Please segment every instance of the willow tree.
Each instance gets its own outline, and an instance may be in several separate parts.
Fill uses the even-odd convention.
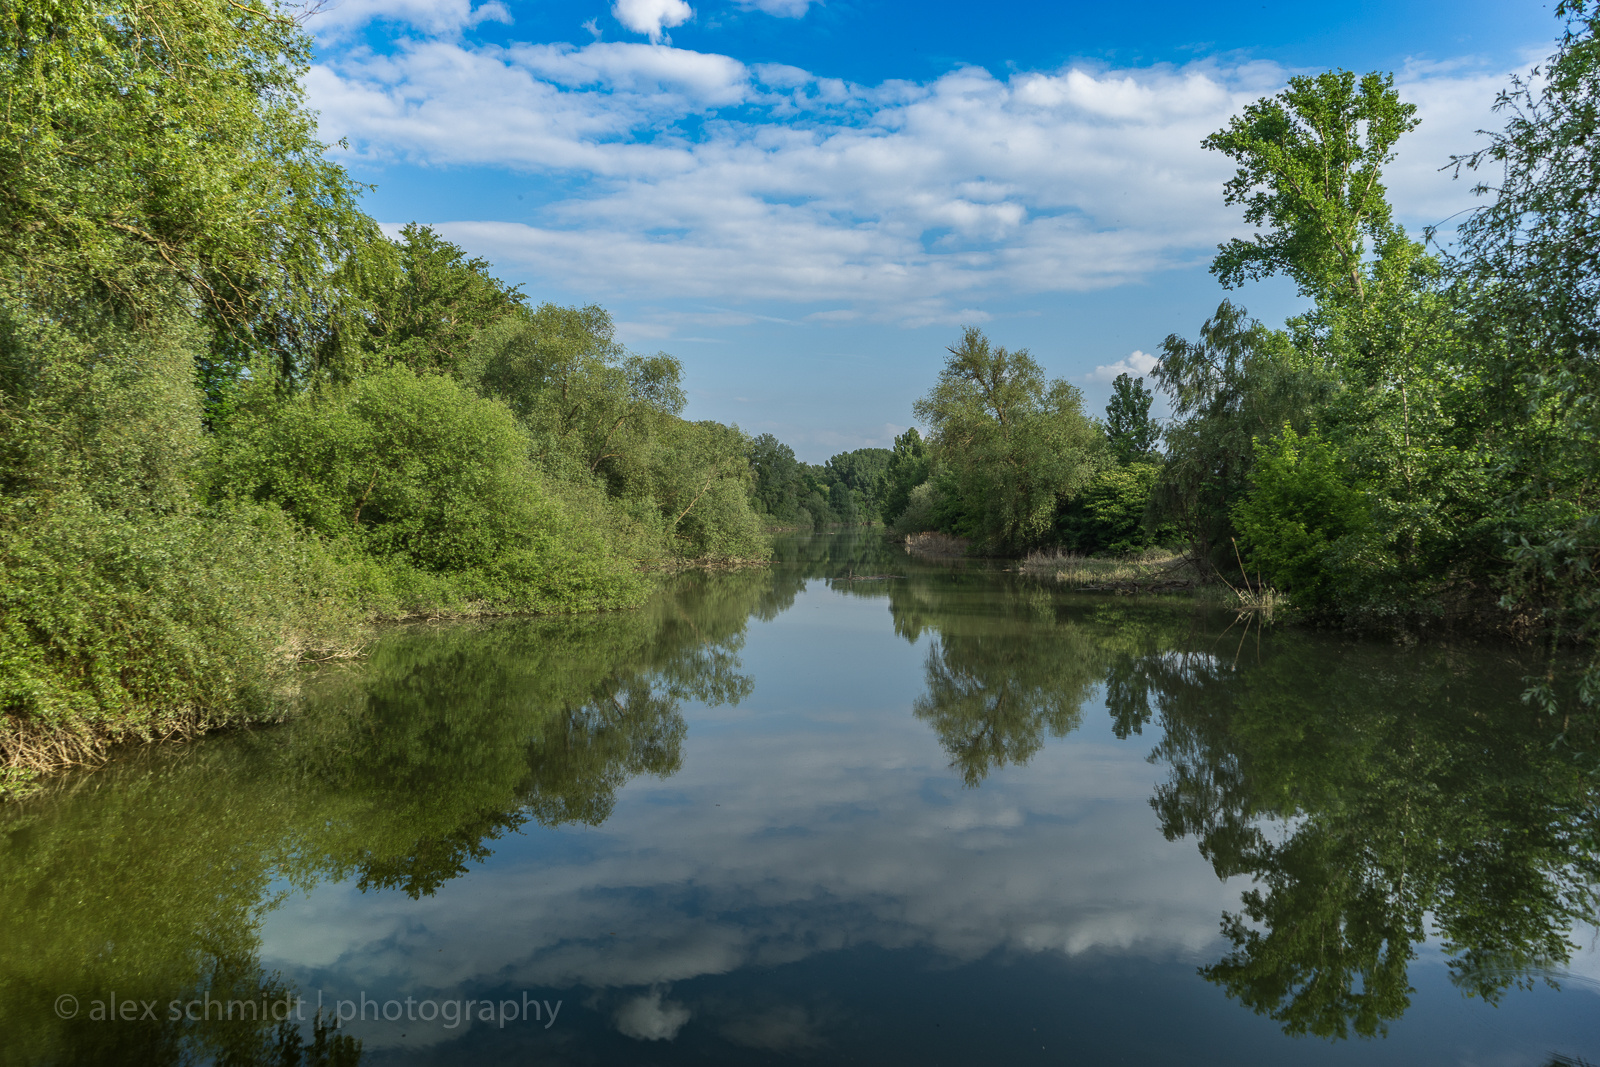
[[[993,548],[1017,551],[1048,538],[1060,505],[1084,487],[1106,461],[1104,436],[1083,410],[1081,391],[1062,380],[1046,381],[1043,370],[1026,351],[993,346],[979,328],[967,327],[960,344],[947,349],[950,355],[935,387],[913,407],[917,417],[930,427],[938,471],[938,511],[952,531],[981,539]]]
[[[276,645],[307,622],[312,564],[278,515],[203,516],[192,494],[193,464],[205,447],[195,363],[217,397],[245,357],[266,354],[290,378],[338,364],[357,313],[338,284],[376,229],[354,204],[358,188],[324,156],[298,82],[309,61],[309,41],[292,19],[259,0],[18,0],[0,9],[0,96],[0,402],[0,792],[59,760],[94,758],[107,740],[200,730],[270,702]]]
[[[326,157],[300,83],[311,57],[309,36],[271,0],[18,0],[0,14],[0,43],[10,60],[0,72],[0,90],[8,101],[0,120],[0,289],[9,303],[61,313],[95,307],[137,327],[177,307],[204,317],[214,331],[216,356],[237,359],[251,349],[271,351],[287,374],[336,361],[350,340],[356,312],[341,296],[340,273],[357,270],[352,254],[376,236],[375,225],[355,206],[359,187]]]

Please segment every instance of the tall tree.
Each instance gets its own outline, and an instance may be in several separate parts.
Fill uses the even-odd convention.
[[[0,72],[6,107],[0,117],[0,284],[9,302],[80,312],[87,301],[140,324],[175,306],[200,311],[216,332],[220,373],[249,354],[272,353],[287,373],[338,361],[359,315],[335,282],[355,253],[378,237],[376,226],[356,207],[358,185],[326,158],[301,86],[310,58],[310,38],[270,0],[17,0],[0,13],[0,45],[9,59]]]
[[[1600,33],[1600,8],[1588,0],[1561,0],[1556,13],[1567,21],[1557,52],[1531,78],[1517,78],[1495,103],[1508,120],[1486,148],[1455,160],[1460,169],[1498,168],[1498,180],[1477,185],[1476,192],[1494,196],[1460,228],[1464,254],[1457,266],[1481,297],[1474,305],[1475,376],[1484,386],[1473,399],[1493,416],[1494,461],[1508,476],[1499,484],[1500,535],[1512,546],[1509,597],[1522,613],[1543,614],[1553,634],[1576,631],[1595,641],[1581,699],[1600,705],[1600,449],[1600,225]],[[1548,683],[1536,690],[1543,700],[1551,700]]]
[[[1150,457],[1160,436],[1159,429],[1149,415],[1155,395],[1144,387],[1144,379],[1122,373],[1114,380],[1112,397],[1106,409],[1106,436],[1114,455],[1122,465]]]
[[[1240,166],[1225,188],[1226,203],[1244,205],[1246,221],[1270,228],[1249,241],[1234,239],[1221,246],[1211,269],[1228,288],[1280,273],[1289,275],[1305,295],[1361,305],[1368,299],[1362,261],[1368,250],[1382,251],[1405,238],[1393,224],[1380,168],[1393,158],[1396,139],[1417,125],[1415,106],[1400,101],[1391,76],[1369,73],[1358,80],[1352,72],[1339,70],[1292,78],[1286,91],[1247,106],[1226,128],[1204,139],[1204,147],[1225,153]]]
[[[911,427],[895,438],[893,449],[883,476],[883,485],[879,492],[881,518],[886,524],[891,523],[906,511],[912,489],[928,481],[930,460],[924,441],[915,427]]]
[[[491,274],[491,264],[480,257],[468,258],[460,247],[444,239],[429,227],[412,223],[403,227],[388,259],[390,270],[376,270],[371,281],[365,347],[384,364],[404,364],[418,371],[455,371],[475,338],[494,322],[525,306],[519,285],[508,285]]]

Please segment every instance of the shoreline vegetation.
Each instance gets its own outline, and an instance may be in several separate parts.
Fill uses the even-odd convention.
[[[972,555],[1022,560],[1022,572],[1084,590],[1118,593],[1215,589],[1257,619],[1280,613],[1306,624],[1411,641],[1423,633],[1499,635],[1541,648],[1551,664],[1558,649],[1582,649],[1576,702],[1600,705],[1600,225],[1594,225],[1592,192],[1600,183],[1600,146],[1591,133],[1600,102],[1600,8],[1582,0],[1557,5],[1563,28],[1555,53],[1530,77],[1514,79],[1496,101],[1506,124],[1480,150],[1441,161],[1483,198],[1452,235],[1410,235],[1393,219],[1382,172],[1419,118],[1386,74],[1338,70],[1291,78],[1285,91],[1255,101],[1202,143],[1238,165],[1222,192],[1257,233],[1220,245],[1210,270],[1227,290],[1278,275],[1292,280],[1308,308],[1274,329],[1225,299],[1192,339],[1170,334],[1149,377],[1171,406],[1163,425],[1150,416],[1156,393],[1141,378],[1119,375],[1103,419],[1089,416],[1078,388],[1047,376],[1026,350],[1011,351],[968,327],[915,411],[920,425],[896,439],[881,493],[883,521],[916,552],[965,540]],[[1558,713],[1553,666],[1528,680],[1525,703]]]
[[[19,0],[0,21],[6,47],[0,276],[0,798],[26,791],[43,773],[101,760],[115,742],[180,738],[286,715],[300,665],[358,655],[370,627],[388,620],[613,611],[640,606],[661,574],[688,567],[757,565],[772,556],[767,530],[881,523],[921,555],[1001,555],[1086,590],[1213,579],[1258,600],[1271,590],[1311,624],[1401,634],[1458,627],[1592,649],[1578,700],[1600,699],[1600,229],[1590,217],[1600,151],[1590,132],[1600,93],[1596,14],[1585,1],[1560,4],[1565,33],[1542,75],[1504,90],[1505,129],[1455,167],[1495,176],[1449,248],[1394,224],[1380,176],[1417,117],[1384,74],[1296,76],[1203,142],[1239,165],[1222,192],[1260,232],[1221,246],[1211,269],[1227,289],[1278,274],[1292,279],[1311,309],[1272,329],[1225,300],[1193,341],[1170,335],[1152,377],[1174,412],[1162,427],[1143,379],[1119,376],[1103,420],[1085,413],[1081,391],[968,327],[914,413],[924,428],[811,465],[771,435],[688,418],[679,361],[622,346],[606,309],[537,303],[424,225],[386,236],[360,206],[363,187],[327,157],[302,93],[313,42],[272,0]],[[1529,701],[1555,710],[1549,678],[1531,683]],[[1192,562],[1187,579],[1159,551]]]

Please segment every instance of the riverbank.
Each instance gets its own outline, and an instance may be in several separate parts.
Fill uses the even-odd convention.
[[[598,604],[577,601],[529,609],[527,600],[476,599],[459,594],[401,606],[397,600],[357,612],[351,604],[326,606],[315,632],[300,625],[283,628],[271,642],[233,649],[233,660],[220,668],[234,685],[210,692],[211,700],[177,704],[140,701],[126,693],[108,704],[89,704],[51,716],[0,715],[0,803],[31,795],[48,779],[71,770],[91,769],[105,764],[118,749],[133,745],[182,743],[233,730],[282,724],[293,715],[306,676],[323,664],[360,659],[384,633],[404,624],[630,613],[640,608],[669,578],[689,572],[723,572],[768,566],[769,557],[729,557],[693,561],[671,560],[637,561],[636,581],[624,599]]]

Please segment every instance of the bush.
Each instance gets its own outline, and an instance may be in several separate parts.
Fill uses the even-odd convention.
[[[892,530],[898,534],[909,534],[931,530],[936,527],[934,488],[931,482],[925,481],[911,488],[908,493],[905,506],[892,523]]]
[[[1297,605],[1313,612],[1331,605],[1341,578],[1339,559],[1350,560],[1354,543],[1368,524],[1369,510],[1366,495],[1345,480],[1337,451],[1314,432],[1302,437],[1287,427],[1274,443],[1257,442],[1257,458],[1248,493],[1232,508],[1232,517],[1241,534],[1246,561],[1269,585],[1291,592]]]
[[[1110,467],[1099,472],[1080,494],[1058,512],[1056,532],[1059,542],[1075,551],[1088,554],[1101,553],[1124,554],[1173,543],[1182,536],[1171,523],[1152,528],[1145,523],[1150,499],[1159,475],[1159,466],[1147,463]]]
[[[634,603],[641,593],[641,583],[596,525],[572,519],[528,457],[526,437],[504,404],[476,397],[452,379],[397,366],[339,388],[281,398],[262,385],[249,392],[222,431],[206,478],[212,497],[278,505],[305,528],[381,564],[364,570],[365,603],[383,614],[428,613],[492,605],[498,610],[572,610]]]

